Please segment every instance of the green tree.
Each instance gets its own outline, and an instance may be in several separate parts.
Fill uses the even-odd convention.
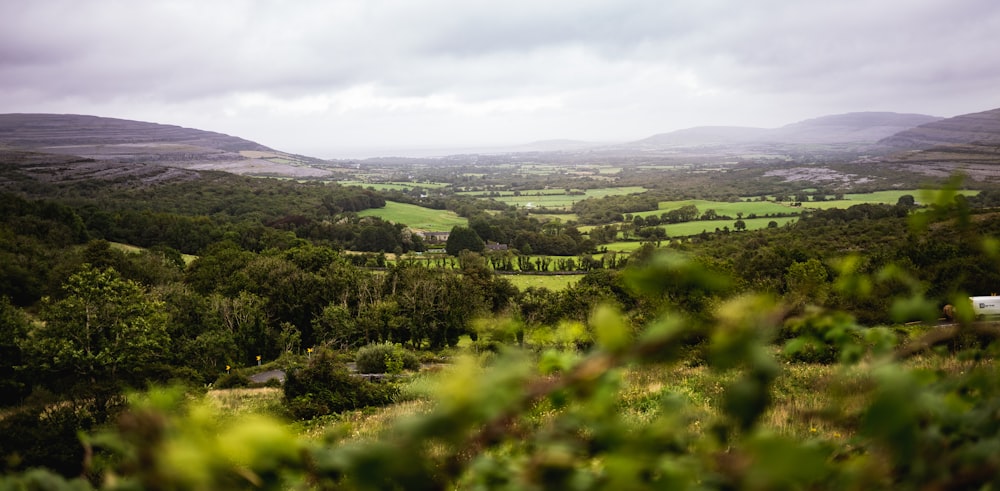
[[[463,250],[467,250],[473,252],[482,252],[485,246],[484,242],[476,232],[470,228],[461,226],[454,226],[451,231],[448,239],[446,243],[446,252],[451,255],[456,256]]]
[[[0,407],[19,402],[26,393],[27,384],[23,381],[16,368],[22,365],[24,357],[21,345],[25,342],[29,329],[28,318],[22,311],[12,304],[8,298],[0,296]]]
[[[826,267],[817,259],[813,258],[803,262],[796,262],[788,267],[785,278],[789,298],[792,299],[793,303],[800,306],[806,303],[817,305],[823,305],[829,296],[831,288]]]
[[[34,368],[45,374],[44,383],[58,389],[82,388],[86,390],[101,385],[113,391],[129,385],[138,386],[155,377],[161,367],[169,341],[163,303],[149,295],[139,283],[124,279],[112,268],[102,270],[86,265],[83,269],[69,277],[64,286],[65,297],[59,300],[44,298],[41,315],[44,324],[32,333],[29,345]]]

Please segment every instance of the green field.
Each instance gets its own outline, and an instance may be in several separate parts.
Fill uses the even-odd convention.
[[[642,216],[659,215],[668,211],[678,209],[684,206],[695,205],[700,215],[711,209],[715,210],[717,214],[735,217],[742,211],[744,217],[753,214],[760,216],[775,214],[801,213],[801,209],[793,206],[789,203],[779,203],[771,201],[737,201],[733,202],[700,200],[682,200],[678,201],[668,201],[660,202],[656,211],[642,212],[633,213],[633,216]]]
[[[111,248],[122,251],[126,253],[135,253],[137,254],[145,250],[145,248],[117,242],[109,242]],[[187,254],[181,254],[182,259],[184,260],[185,264],[191,264],[198,256]]]
[[[522,291],[529,287],[543,287],[553,291],[560,291],[578,282],[584,276],[577,274],[555,275],[541,275],[519,274],[517,275],[502,275],[501,278],[507,279],[515,286]]]
[[[643,243],[636,241],[620,241],[606,244],[602,244],[597,248],[605,248],[609,251],[626,253],[630,253],[640,248]]]
[[[818,202],[803,202],[802,206],[806,208],[822,209],[847,208],[854,205],[870,203],[871,204],[896,204],[901,196],[910,195],[914,197],[918,205],[924,204],[928,196],[926,191],[910,189],[912,190],[899,190],[879,191],[870,193],[858,194],[846,194],[843,200],[833,200]],[[964,190],[956,192],[967,197],[977,195],[980,191]]]
[[[665,228],[669,237],[685,237],[699,234],[703,231],[714,233],[717,228],[722,229],[728,226],[730,231],[735,231],[734,224],[736,220],[713,220],[711,221],[695,221],[661,226],[661,228]],[[765,218],[743,219],[746,226],[746,230],[754,230],[766,228],[770,221],[776,221],[780,227],[797,219],[794,217],[776,217],[772,218],[766,217]]]
[[[564,190],[545,189],[521,191],[521,196],[505,195],[509,193],[501,193],[501,197],[493,198],[509,205],[530,208],[543,208],[568,209],[578,201],[589,198],[599,198],[607,196],[632,194],[646,192],[645,188],[638,186],[620,187],[599,188],[586,190],[583,195],[567,195]]]
[[[424,182],[387,182],[369,183],[361,181],[337,181],[338,184],[345,186],[356,186],[366,188],[370,187],[379,190],[389,190],[406,191],[418,187],[426,189],[437,189],[449,186],[451,185],[446,183]]]
[[[413,229],[429,231],[449,231],[456,225],[466,226],[468,221],[451,211],[441,210],[435,210],[414,205],[387,201],[385,208],[366,209],[357,214],[362,217],[369,216],[377,216],[392,222],[405,224]]]

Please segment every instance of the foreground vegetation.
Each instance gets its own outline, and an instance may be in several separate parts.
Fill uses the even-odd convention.
[[[45,199],[32,195],[28,185],[0,195],[0,376],[3,485],[97,488],[532,488],[607,489],[669,487],[700,489],[996,487],[997,404],[995,324],[975,321],[963,297],[993,291],[1000,282],[1000,217],[994,192],[963,198],[955,180],[942,191],[892,203],[796,213],[795,222],[753,229],[750,214],[731,216],[690,203],[660,211],[665,195],[613,194],[574,208],[578,217],[608,219],[588,229],[479,198],[348,189],[323,184],[219,178],[219,182],[147,189],[45,188]],[[454,224],[440,267],[413,259],[426,245],[406,225],[358,213],[392,203],[451,211],[466,222]],[[273,367],[287,373],[286,383],[260,397],[216,389],[251,385],[246,376]],[[575,271],[570,285],[517,284],[497,271]],[[656,231],[703,220],[721,226],[678,241]],[[599,253],[625,236],[642,238],[628,254]],[[956,325],[936,326],[945,302],[958,308]],[[509,245],[510,249],[485,251],[486,240]],[[544,178],[574,190],[557,174]],[[361,378],[353,370],[386,372]]]

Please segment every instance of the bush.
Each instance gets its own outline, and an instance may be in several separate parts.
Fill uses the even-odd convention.
[[[222,375],[214,382],[213,387],[217,389],[228,389],[240,387],[248,387],[252,381],[243,374],[234,371]]]
[[[418,370],[421,364],[415,354],[399,346],[387,342],[370,344],[359,349],[356,358],[357,372],[366,374],[375,373],[399,373],[403,370]]]
[[[309,419],[319,416],[367,406],[385,405],[392,403],[399,390],[394,384],[370,382],[351,373],[345,363],[333,352],[325,349],[314,354],[309,364],[303,368],[289,372],[285,381],[283,402],[291,414],[298,419]]]
[[[35,467],[45,467],[67,477],[77,476],[81,473],[84,456],[84,449],[80,441],[80,432],[91,430],[95,425],[92,407],[67,403],[62,405],[36,406],[22,408],[0,419],[0,464],[0,474],[12,471],[22,471]]]

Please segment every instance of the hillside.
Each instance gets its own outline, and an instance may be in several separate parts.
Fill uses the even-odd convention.
[[[658,134],[632,143],[631,145],[642,147],[676,146],[694,146],[718,144],[729,144],[750,141],[769,131],[761,128],[731,126],[702,126],[683,129],[667,133]]]
[[[648,138],[626,144],[626,147],[639,150],[715,146],[734,146],[736,150],[746,147],[808,145],[868,145],[905,130],[941,119],[932,116],[886,112],[855,112],[814,118],[771,129],[733,126],[707,126],[690,128],[654,135]]]
[[[7,150],[45,154],[69,155],[100,162],[117,163],[153,164],[192,170],[219,170],[240,174],[314,177],[327,175],[328,171],[309,167],[321,162],[316,159],[281,152],[251,141],[219,133],[170,125],[84,115],[34,114],[0,114],[0,146]]]
[[[881,152],[889,155],[883,162],[906,165],[910,170],[933,176],[947,175],[960,170],[974,180],[994,181],[1000,178],[1000,108],[987,111],[963,115],[922,125],[893,135],[878,142]]]
[[[937,117],[918,114],[906,114],[887,112],[856,112],[843,114],[824,116],[787,125],[769,131],[758,140],[779,143],[819,144],[858,143],[874,143],[882,139],[917,126],[941,120]]]

